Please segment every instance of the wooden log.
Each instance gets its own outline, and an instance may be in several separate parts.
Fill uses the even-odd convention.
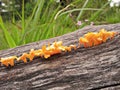
[[[118,35],[113,39],[108,41],[100,45],[89,48],[80,48],[76,50],[74,50],[70,52],[64,53],[50,57],[49,59],[37,58],[33,60],[33,61],[26,64],[22,63],[18,63],[18,64],[11,68],[7,68],[2,66],[0,68],[0,90],[95,90],[99,89],[104,90],[120,90],[120,35]],[[82,36],[86,33],[90,31],[98,31],[103,28],[107,30],[120,32],[120,24],[113,24],[109,25],[91,26],[88,26],[84,28],[68,34],[50,39],[32,43],[14,48],[6,50],[0,51],[0,57],[4,57],[14,55],[20,56],[22,53],[27,52],[32,48],[35,49],[39,49],[43,45],[48,43],[48,42],[52,43],[53,41],[58,40],[58,41],[62,40],[65,46],[66,45],[74,44],[78,45],[78,38]]]

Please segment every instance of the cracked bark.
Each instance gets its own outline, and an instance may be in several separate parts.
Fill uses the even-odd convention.
[[[32,62],[28,62],[27,64],[22,63],[18,63],[13,67],[12,68],[0,67],[0,90],[94,90],[98,89],[105,90],[120,90],[120,39],[120,35],[118,35],[112,40],[108,40],[107,42],[100,45],[89,48],[80,48],[67,53],[63,53],[58,55],[53,56],[47,60],[39,58],[34,59]],[[41,48],[41,46],[48,43],[48,42],[52,43],[53,41],[58,40],[58,41],[62,40],[65,46],[66,45],[74,44],[78,45],[78,38],[86,33],[90,31],[98,31],[102,28],[104,28],[111,31],[116,31],[120,32],[120,24],[114,24],[110,25],[90,26],[88,26],[84,28],[68,34],[50,39],[32,43],[14,48],[6,50],[0,51],[0,57],[4,57],[14,55],[20,56],[23,52],[27,52],[32,48],[37,49]]]

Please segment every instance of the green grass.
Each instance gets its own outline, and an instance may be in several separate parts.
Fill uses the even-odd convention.
[[[2,17],[0,17],[0,47],[1,51],[3,49],[12,48],[21,45],[26,44],[32,42],[38,41],[62,35],[66,33],[72,32],[87,25],[90,25],[90,22],[94,22],[97,25],[104,24],[119,23],[120,21],[120,9],[118,8],[110,8],[108,3],[107,0],[74,0],[67,5],[66,7],[62,7],[61,5],[57,3],[53,0],[47,0],[49,1],[41,0],[37,0],[37,2],[32,9],[32,13],[28,14],[26,14],[30,12],[26,12],[24,4],[24,0],[22,0],[22,12],[15,11],[20,19],[16,20],[14,15],[13,13],[13,17],[11,17],[9,21],[7,20],[2,19]],[[80,22],[81,20],[83,24],[81,26],[77,26],[76,24],[79,19]],[[86,19],[90,20],[87,22],[83,21]]]

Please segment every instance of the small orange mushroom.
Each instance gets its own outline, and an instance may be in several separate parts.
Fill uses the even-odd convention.
[[[79,43],[82,45],[84,45],[84,47],[88,47],[88,45],[89,41],[85,38],[81,37],[79,39]]]
[[[22,56],[21,55],[18,59],[17,57],[17,61],[24,61],[22,62],[27,63],[27,59],[28,55],[27,53],[23,53]]]
[[[84,45],[84,47],[89,47],[101,44],[102,42],[106,42],[106,40],[110,38],[111,40],[117,33],[116,32],[106,31],[105,29],[101,29],[98,33],[92,32],[90,32],[84,35],[84,37],[80,37],[79,39],[79,43]]]
[[[2,62],[0,63],[6,66],[10,66],[8,65],[14,66],[14,60],[18,58],[15,56],[9,56],[11,57],[1,58],[0,62]]]

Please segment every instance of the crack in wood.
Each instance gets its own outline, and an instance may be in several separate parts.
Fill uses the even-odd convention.
[[[109,87],[113,87],[120,86],[120,81],[119,83],[115,83],[113,84],[100,86],[94,87],[90,89],[87,90],[97,90],[104,89]]]

